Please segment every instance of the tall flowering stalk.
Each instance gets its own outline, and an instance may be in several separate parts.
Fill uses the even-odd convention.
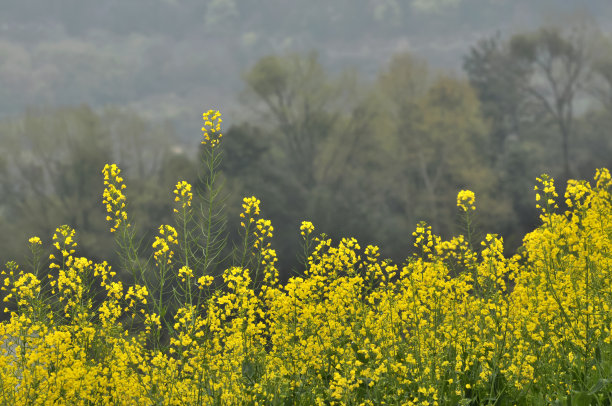
[[[111,224],[110,228],[110,232],[115,234],[115,240],[119,248],[119,254],[122,261],[123,268],[131,274],[134,282],[144,283],[147,264],[143,262],[138,252],[139,246],[135,238],[135,230],[128,221],[127,204],[127,198],[123,191],[127,188],[121,175],[121,169],[115,164],[106,164],[102,171],[104,182],[103,200],[107,213],[106,220]]]
[[[179,272],[178,276],[180,280],[179,288],[177,292],[181,297],[176,298],[178,302],[193,304],[194,302],[193,292],[194,286],[194,274],[192,268],[197,266],[199,262],[197,256],[196,244],[194,242],[197,237],[196,233],[197,229],[194,223],[194,216],[192,208],[192,202],[193,198],[192,185],[186,181],[179,181],[174,189],[175,201],[175,206],[174,210],[176,225],[180,233],[178,240],[178,248],[179,262],[183,265]]]
[[[104,178],[104,182],[105,188],[103,194],[103,203],[106,207],[107,215],[106,220],[112,224],[110,230],[113,234],[122,224],[126,227],[131,226],[127,223],[126,198],[122,191],[127,187],[123,183],[123,179],[120,175],[121,170],[117,166],[116,164],[106,164],[102,171]]]
[[[203,114],[203,138],[201,142],[202,148],[202,161],[204,170],[200,178],[203,188],[200,194],[200,220],[201,239],[199,243],[199,250],[200,266],[205,274],[216,276],[220,275],[219,265],[227,259],[226,252],[227,239],[225,209],[225,197],[222,193],[222,185],[219,180],[218,169],[222,159],[222,153],[220,146],[222,137],[221,128],[222,119],[219,110],[209,110]]]
[[[253,248],[257,242],[255,229],[258,216],[260,215],[260,200],[253,196],[251,197],[245,197],[242,204],[243,210],[240,214],[242,233],[242,239],[243,245],[241,250],[240,257],[238,264],[242,267],[248,267],[252,264],[253,260],[251,257],[254,253]]]
[[[460,210],[463,220],[463,226],[465,227],[466,237],[467,241],[470,246],[472,245],[473,231],[473,218],[470,213],[476,210],[475,201],[475,195],[473,191],[467,190],[461,190],[457,196],[457,206]]]

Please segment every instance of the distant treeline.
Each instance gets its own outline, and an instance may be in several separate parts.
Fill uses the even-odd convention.
[[[331,237],[354,236],[361,242],[379,244],[386,249],[382,253],[400,262],[409,255],[415,224],[425,219],[437,233],[446,236],[458,232],[455,198],[458,190],[468,188],[477,193],[476,223],[480,231],[502,234],[510,250],[520,245],[520,238],[538,222],[529,193],[537,176],[546,171],[561,182],[570,178],[591,178],[596,167],[612,167],[612,46],[591,26],[578,24],[564,28],[548,27],[508,38],[492,37],[475,44],[464,58],[465,78],[434,70],[410,54],[396,54],[371,82],[349,71],[334,75],[325,70],[314,53],[274,55],[262,58],[244,74],[244,121],[224,124],[222,171],[228,219],[237,222],[242,197],[254,195],[261,199],[262,208],[275,227],[277,249],[285,276],[297,268],[296,254],[301,220],[309,220]],[[116,163],[125,170],[128,202],[145,246],[150,245],[155,226],[171,220],[172,188],[181,179],[197,184],[201,164],[192,152],[197,145],[181,145],[171,126],[155,127],[136,114],[111,108],[100,111],[80,106],[34,110],[0,122],[0,260],[22,259],[28,236],[37,235],[47,240],[57,225],[67,224],[79,230],[82,254],[92,259],[112,257],[113,243],[104,220],[101,170],[105,163]]]

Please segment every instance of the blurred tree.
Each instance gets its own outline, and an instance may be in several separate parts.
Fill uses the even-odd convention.
[[[447,235],[455,231],[455,195],[459,189],[469,187],[477,192],[482,203],[480,211],[487,219],[486,226],[512,218],[512,205],[496,194],[500,181],[487,157],[491,147],[477,95],[468,82],[443,75],[430,75],[426,64],[406,53],[395,56],[378,78],[376,89],[359,88],[350,74],[333,78],[326,74],[314,55],[281,57],[273,56],[262,59],[244,76],[247,83],[246,100],[256,107],[257,115],[249,124],[233,127],[228,132],[235,139],[225,145],[228,157],[235,157],[224,169],[229,176],[243,174],[243,192],[260,196],[281,237],[282,253],[294,253],[298,242],[294,237],[300,220],[305,218],[324,225],[323,231],[333,236],[354,235],[365,241],[386,246],[385,254],[400,260],[406,256],[409,245],[407,237],[419,220],[427,220],[440,233]],[[503,224],[494,229],[503,229]]]
[[[612,58],[602,58],[594,65],[594,71],[597,77],[597,85],[590,88],[591,91],[600,101],[606,110],[612,112]],[[612,52],[610,52],[609,56],[612,56]]]
[[[607,112],[612,115],[612,39],[601,36],[593,43],[589,45],[594,49],[592,65],[593,75],[588,87],[588,93],[598,100]]]
[[[378,82],[384,110],[388,116],[387,123],[388,135],[384,141],[390,157],[388,167],[396,189],[390,193],[399,204],[397,208],[411,220],[411,227],[419,220],[427,220],[437,232],[447,234],[453,230],[454,208],[447,203],[452,200],[459,187],[468,187],[489,193],[496,179],[484,157],[489,148],[486,136],[487,128],[480,112],[480,106],[475,93],[469,84],[461,80],[442,75],[430,79],[426,65],[407,54],[395,56],[384,73],[379,76]]]
[[[280,239],[295,246],[297,240],[293,241],[301,220],[308,219],[326,226],[322,231],[336,236],[366,234],[370,218],[362,216],[369,203],[368,199],[352,198],[368,190],[374,178],[360,165],[371,159],[369,153],[377,148],[372,136],[374,110],[366,89],[359,85],[353,73],[345,72],[335,77],[328,75],[318,61],[316,54],[312,53],[306,56],[295,55],[266,57],[257,62],[245,76],[247,88],[244,94],[245,101],[256,108],[257,115],[248,126],[237,127],[235,133],[244,139],[235,145],[228,144],[228,156],[239,155],[255,157],[251,153],[245,154],[244,147],[259,149],[256,145],[265,145],[266,150],[251,171],[247,189],[252,188],[253,193],[261,197],[267,212],[272,213],[276,224],[280,224],[279,231],[286,227],[286,234]],[[257,139],[248,141],[251,136]]]
[[[307,56],[292,55],[285,57],[272,56],[261,59],[246,75],[247,90],[245,94],[247,101],[251,98],[252,105],[261,107],[258,114],[264,132],[269,137],[269,141],[279,153],[276,157],[276,164],[289,171],[303,194],[313,191],[318,185],[325,184],[335,187],[355,158],[366,136],[370,117],[368,104],[363,102],[365,94],[359,89],[355,76],[347,72],[337,78],[330,78],[318,61],[316,54],[312,53]]]
[[[527,63],[530,69],[529,74],[529,80],[521,84],[524,90],[536,101],[544,112],[551,118],[558,128],[561,139],[563,170],[564,179],[569,179],[571,175],[570,160],[570,141],[574,133],[574,117],[575,103],[579,93],[583,88],[590,74],[591,55],[589,54],[587,32],[583,27],[578,26],[563,30],[557,27],[543,28],[536,32],[524,34],[517,34],[510,39],[511,56],[522,63]]]
[[[597,25],[584,17],[571,15],[563,28],[551,26],[532,32],[518,34],[505,41],[498,36],[480,41],[464,59],[464,68],[479,97],[483,114],[491,124],[490,136],[495,147],[493,164],[499,180],[498,192],[501,198],[512,203],[516,220],[506,233],[510,235],[521,235],[537,224],[537,214],[533,209],[533,202],[525,192],[533,183],[533,179],[543,172],[552,173],[562,186],[569,177],[592,176],[592,167],[607,162],[595,157],[604,156],[609,149],[600,129],[604,125],[600,114],[592,114],[593,101],[586,90],[591,90],[606,106],[605,49],[601,43]],[[589,124],[580,117],[587,113],[591,118]],[[518,245],[521,241],[515,240],[513,245]]]
[[[220,164],[220,169],[228,176],[234,178],[241,178],[250,174],[253,168],[259,165],[262,155],[270,149],[270,145],[266,145],[263,131],[258,127],[250,123],[242,123],[229,128],[224,132],[223,143],[224,158]]]
[[[504,153],[506,142],[510,137],[520,137],[523,123],[530,120],[529,100],[522,90],[524,83],[528,82],[529,66],[511,56],[507,44],[502,41],[499,34],[493,37],[481,40],[474,46],[470,48],[469,54],[465,57],[463,66],[468,76],[470,83],[477,92],[483,115],[491,124],[490,132],[493,146],[491,153],[492,162],[495,163]]]
[[[452,230],[454,208],[442,211],[440,207],[449,207],[448,202],[452,201],[458,187],[468,187],[477,191],[487,190],[493,181],[492,174],[483,157],[488,149],[486,135],[486,126],[480,114],[478,100],[470,86],[464,82],[453,78],[441,76],[434,82],[421,104],[422,116],[418,127],[412,138],[405,141],[411,145],[409,158],[415,165],[427,197],[424,202],[430,211],[431,223],[441,232],[448,232]]]
[[[56,226],[68,224],[77,230],[81,254],[97,259],[115,258],[113,242],[105,220],[105,212],[101,196],[103,188],[101,170],[105,164],[114,162],[125,169],[128,188],[127,192],[131,211],[144,237],[161,223],[170,221],[173,186],[180,171],[185,177],[194,172],[193,164],[185,156],[181,157],[181,165],[171,164],[178,152],[171,150],[173,134],[168,126],[153,130],[132,114],[110,109],[100,114],[85,106],[37,110],[28,110],[24,116],[0,121],[3,143],[0,155],[0,185],[3,198],[0,225],[3,250],[1,260],[23,257],[28,236],[39,235],[42,239],[49,238]],[[176,173],[168,176],[169,169]]]
[[[82,106],[77,108],[65,108],[52,111],[29,110],[22,118],[4,121],[3,126],[3,158],[6,164],[0,176],[3,192],[7,196],[5,209],[9,216],[6,223],[10,230],[2,234],[5,239],[3,247],[11,247],[10,255],[21,251],[20,246],[25,247],[28,235],[23,233],[40,234],[41,238],[50,236],[55,227],[62,224],[77,226],[81,240],[88,251],[94,247],[92,231],[104,228],[104,219],[100,201],[100,178],[100,169],[111,160],[110,146],[107,139],[102,136],[100,118],[88,107]],[[108,253],[108,245],[99,252],[89,251],[94,259]]]
[[[377,135],[385,154],[379,159],[384,165],[383,176],[392,186],[380,191],[384,195],[385,211],[388,218],[392,220],[387,226],[394,230],[393,234],[412,229],[418,221],[423,219],[417,209],[420,200],[419,185],[419,174],[409,162],[412,147],[407,140],[415,136],[423,112],[421,103],[429,88],[432,80],[426,63],[407,53],[401,53],[393,56],[387,67],[379,75],[377,81],[377,100],[381,113],[377,121]],[[397,245],[394,250],[400,250]]]
[[[280,135],[276,140],[284,152],[288,166],[304,188],[309,189],[315,185],[315,159],[321,140],[328,137],[336,119],[332,105],[335,92],[315,54],[311,54],[306,59],[296,55],[285,58],[274,56],[265,57],[255,64],[245,77],[248,88],[265,106],[264,115],[273,121],[272,125]]]
[[[595,168],[605,167],[612,168],[612,140],[609,129],[612,124],[612,41],[608,38],[599,38],[598,42],[592,46],[596,49],[593,65],[593,76],[588,88],[588,93],[598,100],[602,109],[595,105],[587,112],[577,125],[584,132],[585,142],[580,147],[578,162],[580,166],[579,171],[580,178],[591,176]]]

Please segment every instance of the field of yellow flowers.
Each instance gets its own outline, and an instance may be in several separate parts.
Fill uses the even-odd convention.
[[[122,273],[78,255],[78,233],[68,226],[60,226],[50,240],[53,252],[49,256],[40,237],[31,237],[32,262],[25,268],[10,261],[1,272],[6,321],[0,324],[0,401],[2,405],[408,405],[528,405],[543,404],[610,405],[612,401],[612,180],[608,169],[597,170],[593,183],[570,180],[562,202],[550,177],[541,176],[535,189],[542,225],[524,237],[523,246],[510,258],[503,256],[503,239],[489,234],[480,242],[472,241],[470,227],[476,204],[473,192],[459,191],[456,204],[467,225],[467,235],[443,240],[422,222],[413,234],[417,252],[400,265],[381,258],[378,246],[362,246],[352,237],[336,242],[315,232],[313,224],[303,221],[300,231],[304,241],[304,273],[279,284],[276,255],[270,243],[274,231],[271,223],[260,215],[260,202],[255,197],[245,198],[241,215],[243,243],[235,248],[231,266],[215,274],[213,270],[225,248],[215,199],[219,199],[216,171],[222,150],[219,112],[204,113],[205,190],[197,193],[188,182],[180,181],[174,191],[176,225],[161,225],[152,246],[155,253],[148,260],[139,253],[127,207],[126,189],[119,167],[108,164],[103,171],[105,187],[103,197],[110,227],[123,254]]]

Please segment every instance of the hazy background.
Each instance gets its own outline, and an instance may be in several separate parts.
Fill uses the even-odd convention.
[[[223,167],[230,219],[238,217],[241,196],[254,194],[262,199],[264,213],[277,228],[276,246],[286,269],[293,268],[300,220],[311,219],[320,230],[334,237],[356,236],[364,243],[380,243],[383,253],[400,261],[410,253],[412,230],[423,219],[444,237],[460,231],[454,199],[459,188],[471,188],[478,193],[478,220],[481,231],[502,234],[512,250],[538,220],[532,190],[535,177],[546,171],[563,182],[570,177],[591,179],[595,168],[612,166],[612,144],[609,130],[612,119],[612,8],[607,0],[576,1],[562,0],[313,0],[306,1],[170,0],[14,0],[3,0],[0,7],[0,261],[23,258],[28,237],[35,234],[48,241],[55,226],[66,223],[78,228],[83,254],[99,259],[115,256],[101,204],[101,169],[106,162],[117,162],[126,172],[130,212],[136,217],[145,246],[150,244],[150,232],[163,222],[171,222],[172,187],[178,179],[197,180],[201,113],[214,107],[224,114],[226,160]]]
[[[135,111],[148,120],[173,119],[183,140],[197,139],[201,111],[215,105],[228,117],[239,117],[243,106],[237,105],[237,94],[245,87],[240,75],[264,55],[316,50],[323,65],[333,73],[345,68],[355,69],[369,79],[373,78],[395,53],[408,52],[427,61],[431,66],[461,74],[463,57],[477,41],[499,32],[505,37],[520,31],[536,29],[542,25],[557,22],[576,12],[590,15],[606,33],[612,27],[612,7],[604,0],[579,1],[575,0],[338,0],[289,1],[269,0],[248,1],[228,0],[108,0],[101,2],[70,0],[5,0],[0,7],[0,116],[19,114],[28,106],[87,104],[95,108],[110,104]]]

